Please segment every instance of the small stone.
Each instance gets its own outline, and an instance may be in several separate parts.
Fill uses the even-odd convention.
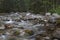
[[[59,40],[57,39],[52,39],[55,40]]]
[[[46,39],[50,39],[50,37],[46,36],[48,37],[43,37]]]

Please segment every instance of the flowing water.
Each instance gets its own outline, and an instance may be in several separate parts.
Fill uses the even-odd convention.
[[[56,26],[53,24],[51,23],[51,24],[50,23],[47,23],[49,19],[50,20],[50,22],[55,22],[56,20],[55,19],[58,17],[49,14],[49,15],[47,14],[48,16],[45,15],[45,16],[38,14],[36,16],[35,14],[31,14],[31,13],[25,13],[25,14],[22,14],[22,13],[13,13],[13,14],[12,13],[10,14],[10,13],[0,13],[0,27],[2,27],[2,28],[0,28],[1,30],[4,30],[3,33],[0,34],[1,36],[0,37],[1,40],[7,40],[12,37],[13,34],[13,32],[17,31],[20,32],[19,36],[13,36],[13,39],[16,38],[16,40],[35,40],[36,35],[38,35],[38,34],[43,34],[43,33],[46,33],[46,27],[45,26],[49,26],[50,28],[51,24],[52,24],[52,26]],[[24,32],[25,30],[32,30],[34,33],[33,35],[31,35],[30,36],[28,34]],[[4,27],[6,27],[4,25],[9,25],[7,27],[13,27],[9,29],[5,29]],[[47,18],[47,17],[49,17]],[[52,20],[52,21],[51,21]],[[3,25],[3,26],[2,25]],[[52,28],[52,27],[51,27]],[[53,27],[54,28],[54,27]],[[3,35],[4,34],[4,35]]]

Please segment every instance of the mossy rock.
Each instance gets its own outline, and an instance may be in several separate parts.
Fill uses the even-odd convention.
[[[13,35],[17,36],[21,33],[19,31],[15,31],[13,34]]]
[[[59,17],[56,21],[56,23],[60,23],[60,19]]]
[[[33,35],[35,33],[31,30],[25,30],[26,33],[30,35]]]
[[[60,23],[60,20],[57,20],[56,23]]]

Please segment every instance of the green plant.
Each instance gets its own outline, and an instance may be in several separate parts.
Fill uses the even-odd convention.
[[[56,13],[60,14],[60,6],[59,6],[57,7],[55,8],[57,9],[51,9],[48,11],[52,13]]]

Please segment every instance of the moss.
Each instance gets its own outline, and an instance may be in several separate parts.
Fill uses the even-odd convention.
[[[30,35],[33,35],[35,33],[31,30],[26,30],[24,31]]]
[[[13,35],[17,36],[21,33],[19,31],[15,31],[13,34]]]

